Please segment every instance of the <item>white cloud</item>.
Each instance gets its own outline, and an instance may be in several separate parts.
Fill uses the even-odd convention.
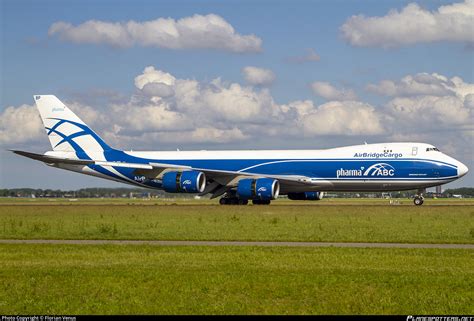
[[[148,83],[150,84],[146,84],[142,89],[142,92],[147,95],[150,96],[162,97],[165,98],[170,97],[174,95],[174,91],[172,87],[163,83]]]
[[[356,100],[357,96],[355,92],[351,89],[338,89],[327,82],[314,82],[311,84],[311,88],[314,94],[328,100],[344,101],[345,100]]]
[[[310,111],[301,115],[300,120],[305,134],[316,135],[376,135],[384,133],[385,130],[382,125],[381,117],[371,105],[364,103],[353,101],[332,101],[319,106],[316,108],[310,108]]]
[[[365,88],[369,91],[386,96],[402,96],[425,95],[429,95],[440,96],[449,95],[455,92],[457,85],[446,77],[435,73],[431,74],[425,73],[419,73],[415,75],[407,75],[397,82],[390,80],[383,80],[377,84],[370,84]],[[462,86],[462,80],[460,80],[459,86]],[[459,78],[455,80],[459,82]]]
[[[295,63],[299,64],[309,62],[315,62],[320,60],[320,56],[316,53],[314,49],[310,48],[309,47],[306,54],[302,56],[293,56],[289,57],[286,59],[288,62]]]
[[[0,120],[0,144],[11,147],[15,144],[34,141],[43,135],[45,135],[45,131],[38,112],[35,106],[27,105],[25,104],[18,107],[11,106],[6,108],[1,115]]]
[[[390,99],[386,104],[376,107],[368,103],[355,100],[355,92],[335,88],[326,82],[316,86],[318,93],[330,101],[320,105],[311,100],[297,100],[282,104],[277,104],[268,89],[226,82],[219,78],[206,82],[180,78],[149,65],[135,79],[136,92],[125,101],[112,100],[99,107],[72,100],[65,101],[79,116],[113,146],[120,148],[143,148],[158,149],[175,144],[197,145],[202,144],[225,144],[233,147],[240,142],[272,142],[277,137],[286,144],[316,137],[337,142],[344,138],[344,142],[350,142],[351,137],[372,136],[382,140],[400,137],[416,137],[434,129],[457,133],[464,141],[467,134],[474,129],[474,93],[473,84],[467,83],[458,77],[449,78],[438,74],[423,74],[409,75],[399,80],[390,80],[393,86],[388,90],[374,86],[384,94],[389,95]],[[14,143],[35,143],[42,139],[46,140],[37,110],[34,106],[23,105],[18,107],[8,107],[0,115],[0,143],[5,146]]]
[[[286,105],[282,105],[281,108],[285,113],[289,113],[293,112],[300,116],[303,115],[310,113],[311,111],[315,109],[314,102],[311,100],[305,100],[303,101],[299,100],[297,101],[293,101],[289,103]]]
[[[77,114],[111,145],[120,148],[158,148],[164,144],[200,144],[204,143],[233,144],[252,139],[267,139],[271,137],[280,137],[294,138],[339,135],[377,135],[381,133],[381,116],[371,105],[355,102],[345,101],[341,102],[333,101],[317,107],[311,100],[293,101],[286,104],[277,104],[268,89],[227,82],[217,78],[208,82],[201,82],[191,79],[180,79],[169,73],[150,66],[134,79],[136,92],[125,101],[112,100],[104,106],[100,100],[100,109],[78,101],[65,101]],[[41,138],[45,139],[38,113],[35,107],[25,105],[18,107],[7,107],[1,115],[0,128],[2,145],[14,141],[31,143]]]
[[[138,89],[142,89],[146,84],[155,83],[162,83],[169,86],[174,86],[175,82],[176,82],[176,78],[170,74],[156,69],[152,66],[149,66],[144,69],[143,73],[137,76],[134,81],[135,85]]]
[[[244,78],[250,85],[265,86],[269,85],[273,83],[276,77],[272,70],[267,69],[250,66],[249,66],[242,68],[242,73],[244,77]]]
[[[127,148],[141,146],[145,146],[154,150],[163,148],[167,144],[195,144],[211,143],[214,144],[223,144],[234,143],[247,140],[249,136],[245,134],[238,128],[220,129],[212,127],[199,127],[194,129],[189,129],[178,131],[166,131],[142,132],[135,136],[128,135],[123,133],[118,134],[111,131],[104,132],[103,137],[106,141],[116,146]]]
[[[415,75],[408,75],[397,81],[385,80],[376,85],[368,85],[366,89],[382,95],[394,97],[386,103],[384,112],[392,123],[394,131],[416,132],[450,130],[474,130],[474,84],[466,83],[459,77],[448,79],[445,75],[420,73]]]
[[[371,92],[381,95],[386,96],[406,97],[413,96],[437,96],[441,97],[446,96],[455,96],[463,101],[468,96],[474,93],[474,84],[464,82],[462,78],[458,77],[453,77],[449,79],[445,76],[435,73],[430,74],[426,73],[419,73],[415,75],[407,75],[398,81],[388,80],[383,80],[376,84],[371,84],[367,85],[366,89]]]
[[[78,103],[79,102],[72,101],[68,101],[64,103],[75,113],[87,124],[91,125],[95,125],[97,123],[102,121],[106,121],[103,116],[99,112],[99,111],[90,106]],[[36,111],[36,106],[35,109]]]
[[[148,95],[147,87],[154,84],[166,84],[175,94],[167,100],[160,102],[166,105],[168,110],[174,110],[183,114],[188,115],[196,122],[206,122],[209,120],[219,121],[246,122],[258,122],[269,121],[269,116],[277,117],[280,112],[268,90],[264,89],[256,90],[250,87],[244,87],[237,83],[225,83],[220,78],[215,79],[208,83],[200,83],[194,80],[184,79],[177,79],[168,73],[158,70],[151,66],[145,68],[143,73],[135,78],[135,85],[143,92]],[[155,103],[159,103],[162,99],[158,97],[151,98]]]
[[[388,48],[414,44],[419,43],[427,43],[441,41],[446,41],[470,43],[474,42],[473,24],[474,12],[474,0],[466,0],[465,2],[457,3],[440,7],[436,10],[432,12],[422,8],[417,3],[412,3],[408,5],[400,11],[392,10],[386,15],[381,17],[366,17],[362,15],[353,16],[347,20],[340,28],[343,38],[352,45],[366,47],[371,46]]]
[[[143,105],[138,105],[132,101],[123,105],[112,105],[113,115],[112,120],[121,127],[126,134],[159,131],[181,131],[191,129],[191,122],[186,115],[170,110],[167,104],[163,103],[154,104],[153,101]]]
[[[228,129],[221,129],[210,127],[202,127],[194,129],[190,134],[186,133],[183,133],[182,137],[177,137],[182,141],[189,140],[193,142],[213,142],[226,143],[244,140],[249,138],[249,136],[244,134],[241,130],[235,127]]]
[[[249,87],[243,87],[237,83],[233,83],[227,86],[219,80],[212,82],[211,86],[203,86],[200,97],[200,103],[203,107],[207,106],[213,114],[215,114],[214,118],[222,119],[226,121],[239,122],[271,122],[279,115],[279,110],[268,90],[262,90],[256,91]]]
[[[451,82],[455,85],[450,88],[459,98],[466,99],[468,95],[473,95],[474,93],[474,83],[466,83],[459,77],[453,77],[452,79],[451,77]]]
[[[254,35],[242,35],[236,32],[231,24],[216,14],[196,15],[175,20],[171,18],[159,18],[155,20],[140,22],[133,21],[123,22],[109,22],[94,20],[90,20],[75,26],[70,23],[60,21],[52,24],[48,32],[49,36],[57,36],[61,40],[75,43],[104,44],[119,48],[127,48],[135,45],[174,49],[215,49],[240,53],[261,51],[262,40]]]
[[[466,104],[459,98],[455,96],[445,96],[441,97],[433,96],[419,96],[415,97],[398,97],[390,101],[387,105],[388,111],[398,123],[403,124],[404,127],[416,127],[411,129],[417,131],[423,129],[438,130],[455,126],[467,125],[474,128],[474,109],[470,106]]]

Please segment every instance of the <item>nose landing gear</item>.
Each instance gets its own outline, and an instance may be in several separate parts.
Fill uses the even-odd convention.
[[[423,204],[424,200],[423,193],[426,191],[424,190],[418,190],[418,194],[416,195],[415,196],[413,201],[415,205],[419,206]]]
[[[424,200],[424,197],[420,195],[416,195],[413,201],[415,205],[419,206],[423,204]]]

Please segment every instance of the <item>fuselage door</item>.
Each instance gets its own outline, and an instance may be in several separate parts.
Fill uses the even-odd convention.
[[[416,156],[418,152],[418,147],[414,146],[413,148],[412,146],[412,156]]]

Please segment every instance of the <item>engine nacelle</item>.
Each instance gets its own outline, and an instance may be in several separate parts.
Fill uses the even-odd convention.
[[[237,191],[237,195],[240,199],[265,200],[270,200],[275,199],[279,196],[280,186],[278,180],[267,178],[263,178],[255,179],[249,178],[247,179],[242,179],[238,182]]]
[[[171,172],[167,172],[163,175],[162,182],[162,186],[165,191],[171,193],[199,193],[203,192],[206,186],[206,178],[204,172],[194,171],[189,171],[177,172],[173,171]]]
[[[300,193],[288,193],[288,199],[293,200],[320,200],[323,198],[324,194],[324,192],[304,192]]]

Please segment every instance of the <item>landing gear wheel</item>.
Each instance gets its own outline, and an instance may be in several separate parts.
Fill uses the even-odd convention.
[[[238,199],[238,205],[247,205],[248,204],[248,200],[240,199]]]
[[[222,205],[246,205],[248,204],[248,200],[241,199],[232,197],[233,198],[228,197],[224,197],[219,200],[219,204]]]
[[[418,206],[422,205],[424,201],[424,198],[420,196],[415,196],[414,200],[414,204]]]

